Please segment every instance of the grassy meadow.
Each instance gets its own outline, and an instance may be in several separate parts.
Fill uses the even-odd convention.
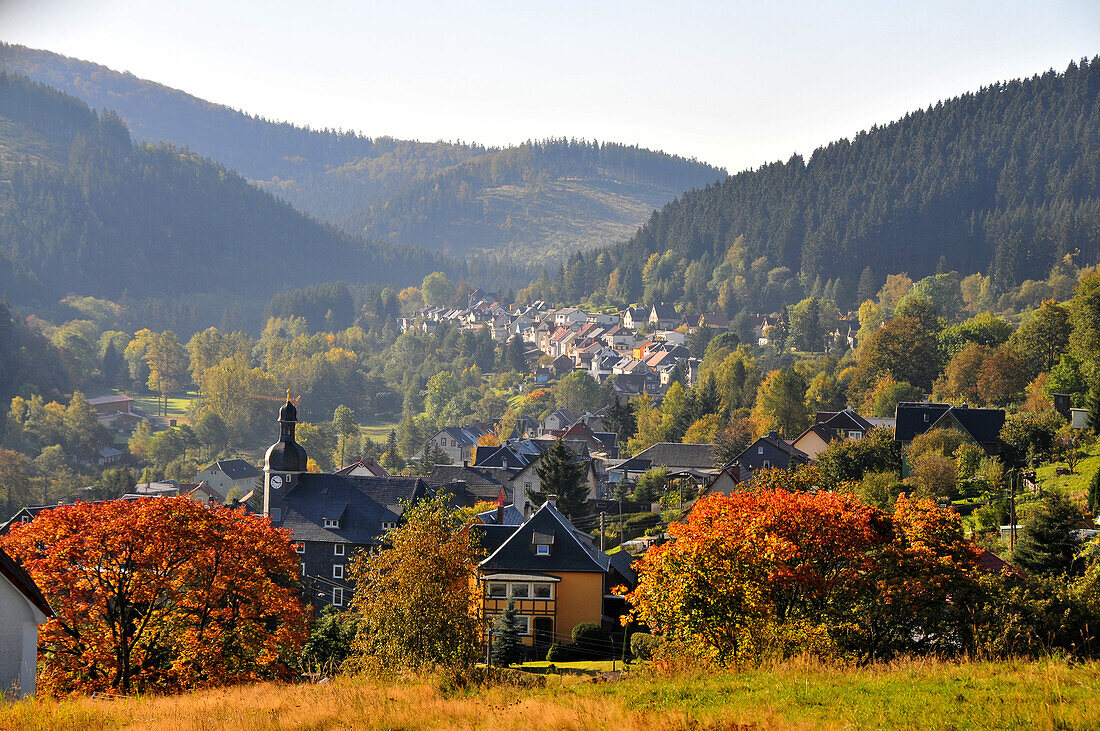
[[[146,729],[172,731],[187,729],[475,729],[507,730],[570,729],[681,730],[894,728],[909,729],[1091,729],[1100,727],[1100,663],[1072,664],[1060,661],[956,664],[917,660],[859,668],[794,661],[777,667],[734,673],[698,673],[663,675],[637,671],[616,681],[571,674],[547,678],[544,688],[512,684],[463,689],[428,679],[385,682],[347,676],[316,685],[255,684],[165,697],[102,699],[37,700],[0,707],[0,729]]]

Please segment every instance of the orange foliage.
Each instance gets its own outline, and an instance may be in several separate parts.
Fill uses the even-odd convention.
[[[640,561],[640,582],[630,596],[635,617],[669,640],[671,646],[708,661],[727,663],[768,654],[818,653],[875,655],[908,650],[917,642],[949,644],[958,640],[967,587],[976,586],[976,551],[962,538],[958,516],[929,502],[899,497],[894,516],[862,503],[852,494],[753,487],[741,493],[707,496],[696,503],[685,522],[669,526],[673,541],[650,550]]]
[[[28,570],[57,614],[40,629],[41,661],[40,688],[54,694],[101,691],[166,691],[288,676],[306,635],[308,612],[293,585],[299,567],[286,530],[273,528],[265,519],[225,507],[204,507],[182,497],[65,505],[39,514],[32,523],[16,524],[0,544]]]

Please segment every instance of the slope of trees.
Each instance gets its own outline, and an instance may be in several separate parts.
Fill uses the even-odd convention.
[[[1100,175],[1100,62],[1100,58],[1070,64],[1066,71],[998,84],[914,112],[896,122],[820,148],[807,161],[797,155],[689,193],[654,215],[631,240],[606,251],[576,254],[557,276],[545,276],[529,294],[573,301],[606,292],[610,301],[681,302],[702,311],[717,307],[732,315],[741,310],[773,311],[808,294],[826,297],[844,308],[858,303],[857,292],[877,289],[888,272],[907,272],[915,278],[948,270],[989,273],[995,295],[1025,279],[1045,274],[1058,261],[1078,251],[1082,264],[1100,261]]]
[[[436,256],[404,247],[359,241],[310,220],[220,165],[168,146],[133,146],[126,126],[113,113],[95,114],[79,101],[22,78],[0,73],[0,177],[6,184],[0,188],[0,270],[6,273],[5,288],[14,299],[51,301],[71,291],[117,297],[123,292],[232,292],[260,297],[285,284],[335,279],[338,272],[349,272],[366,281],[415,281],[441,264]]]
[[[532,252],[544,251],[549,238],[556,249],[591,244],[607,245],[630,235],[652,210],[686,189],[712,182],[724,172],[695,161],[629,146],[556,140],[497,150],[466,143],[402,141],[387,137],[371,138],[343,130],[314,130],[255,117],[100,65],[15,45],[0,44],[0,68],[61,89],[98,109],[114,109],[134,132],[136,139],[157,143],[165,141],[219,161],[305,212],[354,234],[364,232],[397,242],[409,242],[437,250],[446,243],[455,254],[520,242],[528,244]]]

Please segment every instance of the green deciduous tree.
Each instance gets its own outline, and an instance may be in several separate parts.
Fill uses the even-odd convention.
[[[387,549],[357,555],[349,564],[349,576],[357,587],[350,606],[360,623],[352,659],[362,666],[389,671],[398,668],[467,667],[477,660],[480,620],[471,610],[477,599],[477,565],[483,554],[476,534],[450,506],[450,497],[445,493],[406,506],[400,525],[386,535]]]

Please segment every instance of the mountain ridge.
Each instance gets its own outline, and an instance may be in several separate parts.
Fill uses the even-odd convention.
[[[315,130],[256,117],[102,65],[11,44],[0,44],[0,69],[16,72],[82,99],[92,107],[115,110],[138,138],[153,142],[170,142],[222,163],[306,213],[351,233],[448,252],[455,256],[491,255],[502,250],[534,260],[549,261],[574,250],[610,244],[628,238],[654,209],[690,188],[705,185],[725,175],[724,170],[666,153],[611,143],[585,143],[587,148],[633,150],[633,183],[610,176],[580,146],[565,140],[534,142],[502,149],[452,142],[419,142],[383,137],[372,138],[341,130]],[[560,168],[547,150],[553,145],[577,156],[572,165],[585,164],[583,181],[571,181],[543,173]],[[511,170],[510,185],[521,179],[522,188],[492,185],[493,177],[479,174],[480,167]],[[426,198],[422,191],[435,189],[454,200],[445,200],[438,194]],[[461,213],[461,219],[448,219],[444,212]],[[417,207],[427,205],[423,223]],[[569,218],[563,210],[581,211]]]

